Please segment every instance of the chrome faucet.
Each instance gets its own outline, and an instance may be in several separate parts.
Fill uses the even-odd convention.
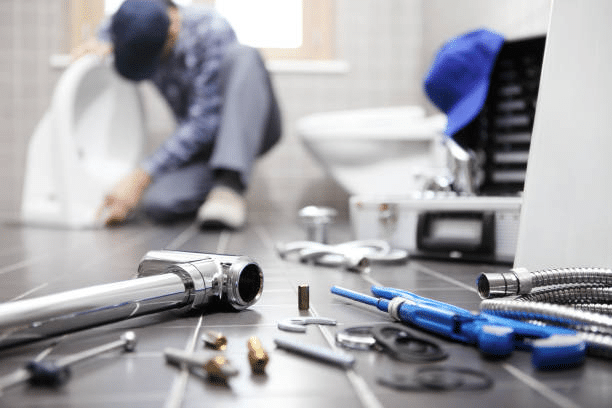
[[[205,308],[209,305],[219,303],[228,305],[237,311],[253,305],[260,297],[263,290],[263,272],[257,264],[247,257],[161,250],[148,252],[139,263],[137,278],[128,280],[83,288],[45,296],[0,304],[0,349],[75,331],[170,309],[192,310]]]

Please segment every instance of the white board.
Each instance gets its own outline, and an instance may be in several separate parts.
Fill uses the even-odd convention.
[[[515,267],[525,267],[531,270],[555,267],[593,266],[612,267],[612,0],[556,0],[553,4],[543,63],[540,86],[528,163],[515,262]]]

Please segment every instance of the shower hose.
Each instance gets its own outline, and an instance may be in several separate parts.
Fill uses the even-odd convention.
[[[579,267],[529,271],[523,268],[517,268],[505,273],[483,273],[477,279],[477,288],[482,300],[480,306],[481,312],[537,323],[567,327],[576,331],[587,343],[589,354],[603,357],[612,358],[612,269]]]

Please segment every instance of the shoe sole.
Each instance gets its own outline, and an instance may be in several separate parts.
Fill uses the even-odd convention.
[[[200,229],[213,230],[221,230],[226,229],[235,231],[241,229],[241,227],[239,227],[233,226],[218,220],[208,220],[206,221],[200,221],[199,225]]]

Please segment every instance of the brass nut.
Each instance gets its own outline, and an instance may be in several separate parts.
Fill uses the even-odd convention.
[[[227,338],[222,334],[217,332],[209,331],[202,336],[205,346],[215,350],[225,350],[227,347]]]
[[[208,375],[211,381],[217,381],[226,382],[229,378],[238,374],[238,370],[234,368],[226,357],[222,355],[219,355],[209,360],[204,366],[204,368]]]
[[[248,339],[247,346],[249,351],[248,354],[248,359],[251,366],[252,372],[255,374],[262,374],[265,372],[265,368],[269,360],[269,357],[258,338],[253,336]]]
[[[303,284],[298,286],[298,309],[301,310],[308,310],[309,308],[309,286],[305,284]]]

